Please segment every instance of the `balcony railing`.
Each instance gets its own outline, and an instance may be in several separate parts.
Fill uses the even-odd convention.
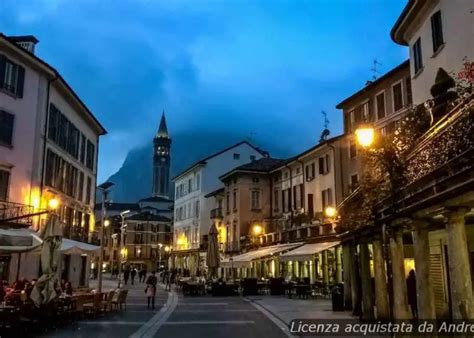
[[[210,218],[213,219],[222,219],[223,215],[222,210],[222,208],[215,208],[210,211]]]
[[[34,213],[34,207],[29,205],[22,204],[11,202],[4,201],[0,201],[0,221],[7,223],[28,227],[33,224],[33,218],[32,214]]]

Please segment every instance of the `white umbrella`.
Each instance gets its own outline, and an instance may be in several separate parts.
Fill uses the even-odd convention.
[[[56,271],[57,271],[60,258],[60,249],[62,242],[62,228],[57,216],[58,215],[51,214],[47,223],[42,230],[41,235],[43,242],[41,252],[41,261],[42,275],[38,280],[33,289],[31,294],[31,298],[37,307],[42,304],[47,304],[58,296],[54,288]]]

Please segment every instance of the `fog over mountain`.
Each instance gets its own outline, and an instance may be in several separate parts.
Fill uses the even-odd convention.
[[[274,144],[274,140],[265,140],[255,137],[250,140],[244,136],[227,132],[195,132],[171,135],[172,139],[171,156],[171,178],[197,161],[213,153],[221,150],[243,140],[247,140],[256,146],[264,150],[269,151],[272,157],[280,158],[284,158],[292,155],[291,149],[284,149]],[[110,199],[114,202],[135,202],[142,198],[150,196],[152,187],[152,159],[153,153],[152,140],[150,142],[132,150],[128,153],[124,162],[119,170],[109,177],[108,181],[115,183],[111,193]],[[98,197],[97,201],[101,201]]]

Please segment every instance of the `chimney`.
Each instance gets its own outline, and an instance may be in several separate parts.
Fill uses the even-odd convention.
[[[25,36],[9,36],[8,39],[32,54],[34,54],[35,50],[35,46],[39,41],[32,35],[27,35]]]

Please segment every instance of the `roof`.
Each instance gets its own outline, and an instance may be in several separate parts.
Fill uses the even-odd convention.
[[[8,36],[7,38],[12,41],[15,42],[24,42],[26,41],[34,43],[38,43],[39,41],[35,36],[31,35],[24,35],[20,36]]]
[[[166,123],[165,112],[163,111],[158,131],[156,135],[156,137],[161,138],[169,138],[169,136]]]
[[[204,197],[207,198],[223,193],[224,193],[225,189],[226,188],[222,187],[220,188],[215,190],[205,195]]]
[[[398,44],[407,46],[409,42],[404,39],[404,33],[406,29],[410,22],[412,22],[414,18],[419,11],[422,7],[429,3],[427,0],[409,0],[391,30],[390,35],[393,41]]]
[[[139,202],[172,202],[174,201],[169,198],[158,196],[151,196],[151,197],[140,199]]]
[[[172,178],[172,181],[174,181],[185,174],[196,168],[196,167],[205,165],[208,160],[220,155],[228,151],[241,145],[246,144],[258,152],[263,156],[267,156],[268,152],[264,151],[261,149],[253,145],[247,141],[242,141],[240,142],[235,144],[231,146],[206,157],[194,163],[190,166],[184,170],[179,173],[179,174]]]
[[[150,221],[167,222],[171,222],[171,219],[167,217],[161,215],[157,215],[149,212],[142,212],[137,214],[136,214],[126,218],[128,220],[143,220]]]
[[[380,83],[385,80],[389,78],[398,72],[408,68],[409,71],[409,60],[406,60],[380,77],[375,80],[371,82],[363,88],[355,93],[349,97],[345,99],[336,105],[336,109],[343,109],[344,106],[350,102],[371,90]]]
[[[278,167],[287,161],[287,160],[271,158],[263,158],[256,160],[246,164],[239,166],[224,174],[219,177],[221,180],[234,174],[239,173],[245,172],[250,173],[266,173],[272,170],[273,168]]]
[[[140,209],[138,204],[136,203],[107,203],[106,205],[106,209],[108,210],[112,210],[116,211],[118,210],[122,211],[127,210],[138,210]],[[100,203],[96,203],[95,206],[95,210],[101,210],[102,206],[102,204]]]
[[[19,38],[26,38],[24,37],[14,37],[10,38],[2,33],[0,33],[0,40],[5,42],[25,58],[28,58],[35,62],[39,63],[41,67],[51,75],[51,81],[57,81],[62,88],[74,99],[81,109],[85,112],[87,117],[90,118],[97,128],[99,135],[104,135],[108,132],[106,130],[89,109],[70,86],[56,69],[38,57],[34,54],[28,51],[16,44]]]

